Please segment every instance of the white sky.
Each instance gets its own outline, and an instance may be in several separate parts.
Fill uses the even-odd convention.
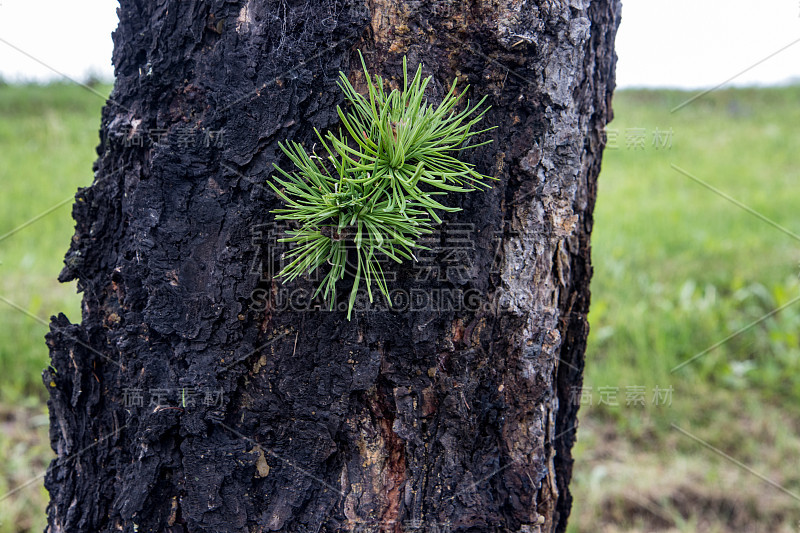
[[[664,86],[690,88],[703,88],[715,86],[753,66],[734,80],[733,84],[775,84],[791,80],[800,81],[800,41],[779,52],[777,51],[800,39],[800,0],[729,0],[722,2],[707,0],[623,0],[623,19],[617,39],[618,65],[618,86]],[[0,0],[0,76],[7,81],[57,79],[56,73],[8,45],[13,45],[58,71],[84,81],[90,72],[111,79],[113,71],[110,61],[112,48],[111,33],[117,24],[115,0]]]

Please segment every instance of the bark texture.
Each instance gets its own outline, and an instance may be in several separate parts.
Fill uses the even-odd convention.
[[[94,184],[78,192],[73,211],[77,226],[60,280],[77,279],[84,296],[81,323],[54,316],[47,339],[53,363],[43,376],[50,393],[51,443],[57,455],[47,475],[49,532],[131,532],[564,531],[571,502],[569,491],[577,407],[570,400],[571,387],[580,386],[588,322],[592,212],[614,80],[614,37],[621,9],[617,0],[492,0],[415,2],[390,0],[207,0],[121,0],[115,42],[116,85],[103,113]],[[279,200],[266,187],[274,162],[287,165],[276,143],[288,138],[314,145],[314,131],[337,126],[338,70],[362,81],[355,49],[363,50],[371,71],[395,80],[401,76],[402,55],[434,76],[431,99],[441,98],[454,76],[471,85],[472,98],[489,95],[492,143],[468,154],[478,171],[499,178],[490,191],[448,197],[464,210],[448,216],[444,228],[470,225],[468,262],[459,263],[460,275],[420,275],[412,264],[395,269],[392,289],[430,299],[413,309],[359,311],[349,323],[343,313],[281,305],[268,229]],[[468,294],[461,304],[431,302]],[[311,288],[304,279],[288,289]],[[448,263],[440,253],[432,265]]]

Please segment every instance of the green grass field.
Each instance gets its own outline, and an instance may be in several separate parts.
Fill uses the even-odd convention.
[[[589,341],[576,466],[571,532],[620,531],[798,531],[800,501],[757,477],[758,473],[793,494],[800,494],[800,473],[794,467],[800,457],[800,312],[798,272],[800,221],[796,215],[800,199],[800,140],[795,131],[800,119],[800,87],[768,89],[732,89],[713,92],[674,112],[669,111],[694,95],[675,91],[620,91],[615,96],[615,119],[607,130],[617,146],[606,151],[601,172],[593,238],[592,331]],[[634,399],[645,390],[644,405]],[[673,372],[679,364],[697,358]]]
[[[0,381],[0,471],[0,532],[43,531],[47,495],[41,478],[8,496],[3,496],[44,472],[52,455],[48,442],[45,394],[40,375],[48,362],[48,351],[43,341],[50,315],[62,311],[74,321],[80,319],[80,300],[74,284],[60,285],[56,279],[73,232],[71,209],[76,188],[91,183],[102,99],[77,86],[56,84],[48,86],[0,86],[0,181],[3,191],[0,201],[0,297]],[[100,88],[106,94],[110,88]]]
[[[660,531],[683,532],[799,531],[800,502],[787,492],[800,494],[800,379],[800,321],[799,240],[800,222],[797,217],[800,138],[795,131],[800,119],[800,86],[771,89],[729,89],[708,94],[673,114],[670,110],[693,95],[675,91],[619,91],[615,98],[615,113],[601,175],[593,242],[594,277],[590,335],[573,490],[575,499],[570,532]],[[80,320],[80,301],[73,284],[60,286],[56,280],[73,228],[69,207],[76,188],[90,184],[102,99],[75,85],[0,86],[0,176],[4,193],[0,199],[0,298],[0,359],[0,533],[42,530],[47,496],[40,479],[3,497],[44,471],[50,458],[41,371],[48,364],[44,336],[49,315],[61,311],[74,321]],[[12,231],[55,206],[60,206],[8,236]],[[699,354],[696,359],[673,373],[671,369]]]

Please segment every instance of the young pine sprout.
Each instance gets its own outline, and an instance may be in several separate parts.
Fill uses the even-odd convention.
[[[405,259],[414,260],[413,248],[420,249],[419,239],[432,231],[432,222],[442,222],[436,211],[459,211],[436,200],[451,192],[468,192],[480,187],[490,188],[486,181],[494,178],[483,175],[457,157],[461,151],[491,142],[468,145],[470,138],[492,129],[472,130],[490,108],[481,108],[485,97],[471,108],[468,100],[462,112],[455,109],[468,87],[458,95],[455,81],[438,107],[428,102],[424,94],[431,77],[423,79],[421,65],[409,83],[405,56],[403,60],[403,88],[387,92],[382,77],[370,75],[361,56],[367,87],[367,95],[357,93],[344,73],[340,73],[339,85],[348,104],[347,109],[337,108],[344,131],[316,134],[327,157],[309,155],[301,145],[292,141],[278,144],[298,170],[290,173],[275,165],[279,175],[269,184],[285,204],[285,208],[273,210],[277,220],[293,221],[294,226],[281,241],[294,246],[283,256],[288,262],[279,274],[287,282],[322,267],[330,267],[313,296],[321,294],[333,309],[337,282],[345,278],[348,253],[355,269],[353,284],[349,297],[347,318],[350,319],[360,284],[364,280],[369,298],[373,302],[372,281],[391,304],[381,261],[386,258],[401,264]]]

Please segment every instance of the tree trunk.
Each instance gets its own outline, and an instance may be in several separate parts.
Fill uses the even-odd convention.
[[[424,2],[384,0],[247,1],[121,0],[115,42],[116,85],[103,113],[94,184],[78,192],[73,212],[77,226],[60,280],[76,280],[84,294],[81,324],[54,316],[47,339],[53,363],[43,376],[50,395],[51,443],[57,454],[47,476],[49,532],[105,532],[564,531],[570,508],[571,451],[577,428],[573,389],[581,384],[588,322],[592,212],[614,81],[614,37],[619,18],[618,0]],[[389,281],[395,306],[363,305],[348,322],[342,309],[329,310],[308,299],[309,279],[285,285],[273,277],[280,263],[279,228],[269,210],[282,206],[267,185],[275,163],[290,168],[277,143],[289,138],[313,147],[315,129],[338,127],[337,105],[344,101],[335,81],[340,70],[363,89],[357,50],[362,50],[371,73],[402,81],[402,56],[434,78],[428,97],[441,99],[455,76],[474,101],[486,94],[492,107],[481,126],[498,126],[484,136],[495,141],[465,154],[480,172],[498,178],[490,191],[447,196],[462,211],[449,214],[418,263],[398,266]],[[340,304],[350,291],[341,284]]]

